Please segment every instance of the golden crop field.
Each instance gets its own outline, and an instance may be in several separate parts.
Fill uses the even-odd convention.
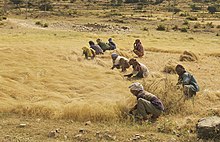
[[[52,18],[34,19],[30,18],[26,20],[18,16],[9,16],[7,20],[1,21],[0,36],[0,58],[1,62],[0,67],[0,122],[0,140],[5,141],[113,141],[132,141],[132,137],[136,134],[144,135],[139,139],[143,141],[196,141],[196,135],[195,126],[198,119],[207,116],[220,115],[220,80],[219,76],[220,62],[220,37],[216,36],[216,32],[200,32],[158,31],[154,29],[161,21],[150,19],[154,22],[139,21],[135,22],[128,18],[125,24],[119,24],[117,29],[115,24],[106,22],[106,18],[98,18],[93,15],[88,23],[87,16],[78,17],[74,19],[68,18]],[[145,89],[161,98],[167,108],[169,108],[169,112],[163,114],[156,123],[152,124],[148,123],[141,125],[136,124],[130,121],[125,115],[134,104],[136,99],[129,91],[128,86],[133,82],[139,82],[144,84]],[[140,39],[145,49],[145,54],[143,58],[136,59],[146,65],[150,71],[150,75],[146,78],[138,80],[127,80],[123,75],[132,72],[131,68],[125,73],[121,73],[118,69],[111,70],[112,63],[111,58],[111,53],[116,52],[129,58],[135,57],[132,51],[135,39]],[[196,96],[194,104],[190,101],[174,103],[181,97],[181,92],[177,90],[173,90],[178,78],[177,74],[170,74],[162,72],[166,66],[173,66],[181,64],[191,73],[195,76],[201,89]],[[106,51],[104,55],[97,55],[94,60],[86,60],[82,55],[82,47],[87,46],[90,40],[94,41],[99,38],[106,42],[111,36],[117,45],[117,51]],[[193,52],[199,59],[193,62],[186,61],[182,62],[179,59],[184,51]],[[90,29],[85,29],[87,24],[95,23],[113,26],[106,31]],[[54,138],[48,138],[47,135],[50,131],[57,128],[61,129],[58,137]],[[36,21],[49,24],[47,28],[36,25]],[[85,128],[86,132],[79,136],[76,135],[80,128]],[[28,127],[22,128],[16,128],[21,123],[26,123]],[[92,121],[91,125],[87,126],[83,125],[87,121]],[[97,132],[103,133],[102,137],[97,137]],[[124,27],[129,27],[129,30],[118,30]],[[147,30],[141,30],[145,27],[151,27]],[[214,24],[218,25],[219,21],[215,20]],[[138,18],[139,14],[133,16]],[[215,31],[219,32],[219,28]],[[75,29],[72,29],[74,24]]]

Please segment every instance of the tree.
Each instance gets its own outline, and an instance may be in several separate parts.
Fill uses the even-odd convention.
[[[18,5],[22,3],[24,1],[20,0],[10,0],[13,4]]]
[[[52,2],[49,0],[40,0],[38,1],[39,7],[39,9],[43,11],[47,11],[52,10],[53,6],[52,8]]]

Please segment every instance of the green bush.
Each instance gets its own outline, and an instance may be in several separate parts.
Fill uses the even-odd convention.
[[[198,18],[194,16],[190,16],[185,18],[187,19],[185,20],[197,21],[198,19]]]
[[[202,8],[197,6],[194,4],[190,5],[190,6],[192,10],[190,11],[196,12],[200,10],[202,10]]]
[[[49,26],[48,23],[44,23],[43,26],[44,27],[48,27]]]
[[[195,29],[200,28],[201,28],[201,24],[199,23],[195,23],[194,28],[197,28]]]
[[[183,27],[179,30],[182,32],[187,32],[187,27]]]
[[[39,21],[35,22],[35,25],[41,25],[43,24]]]
[[[214,28],[214,26],[212,22],[208,22],[206,25],[207,28]]]
[[[184,20],[183,25],[189,25],[189,24],[188,20]]]
[[[2,20],[7,20],[7,18],[8,17],[4,16],[3,15]]]
[[[53,6],[52,7],[52,2],[49,0],[40,0],[38,1],[39,7],[38,8],[42,11],[48,11],[52,10]]]
[[[36,24],[34,25],[38,25],[45,28],[49,26],[48,23],[43,23],[39,21],[38,21],[34,23]]]
[[[209,13],[213,14],[218,11],[217,10],[216,6],[212,5],[214,6],[208,6],[207,11],[208,9]]]
[[[189,13],[185,12],[181,12],[179,15],[179,16],[184,17],[189,16]]]
[[[174,7],[169,7],[167,8],[168,12],[172,12],[177,13],[181,11],[181,9]]]
[[[161,31],[165,31],[166,29],[165,25],[160,24],[160,26],[159,24],[156,30]]]
[[[177,31],[179,29],[178,26],[179,25],[175,25],[172,29],[175,31]]]

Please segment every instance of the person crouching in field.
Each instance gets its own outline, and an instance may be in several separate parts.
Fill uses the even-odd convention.
[[[130,67],[129,60],[126,58],[122,56],[117,55],[119,54],[113,53],[112,52],[111,56],[113,63],[113,65],[111,69],[113,70],[114,68],[121,69],[119,68],[123,69],[120,71],[124,72],[126,71],[126,69]]]
[[[164,108],[163,104],[160,99],[159,99],[154,95],[144,90],[144,88],[141,83],[135,82],[137,83],[134,83],[129,86],[131,94],[132,93],[135,97],[136,95],[137,100],[137,104],[129,111],[129,114],[133,114],[134,115],[136,120],[146,120],[148,119],[148,115],[151,115],[150,121],[152,122],[156,121],[159,116],[161,115],[164,110]]]
[[[177,85],[182,85],[183,87],[183,92],[186,100],[187,99],[188,99],[196,95],[197,94],[195,93],[199,91],[199,87],[195,79],[192,74],[191,74],[185,70],[185,68],[181,65],[178,64],[175,69],[176,72],[179,76]]]
[[[138,62],[136,59],[133,58],[129,60],[129,64],[132,65],[133,71],[132,73],[125,75],[123,76],[130,78],[133,76],[135,78],[143,78],[148,76],[149,72],[148,68],[143,64]]]
[[[133,52],[139,57],[145,56],[144,55],[144,51],[141,41],[138,39],[136,39],[134,44],[134,48]]]
[[[115,50],[116,49],[116,45],[113,41],[112,38],[109,38],[108,41],[109,42],[108,45],[110,46],[110,50]]]
[[[84,47],[82,48],[83,52],[83,55],[85,55],[85,58],[88,59],[89,59],[89,57],[92,59],[94,59],[95,55],[96,55],[94,50],[90,48],[86,47]]]
[[[103,51],[99,45],[94,45],[96,44],[92,41],[89,41],[90,49],[91,47],[94,51],[95,50],[96,55],[101,54],[103,54]]]
[[[102,41],[101,39],[97,39],[96,41],[99,46],[100,46],[104,53],[106,50],[110,50],[110,46],[107,44],[103,42]]]

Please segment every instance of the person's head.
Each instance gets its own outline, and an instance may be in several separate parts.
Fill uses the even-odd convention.
[[[89,41],[89,45],[94,45],[96,44],[92,41]]]
[[[97,39],[96,41],[97,43],[101,42],[101,39]]]
[[[114,53],[113,54],[112,52],[111,57],[114,61],[118,56],[118,54]]]
[[[135,42],[136,44],[141,42],[140,39],[136,39]]]
[[[144,91],[144,89],[143,85],[138,82],[134,82],[136,83],[133,83],[129,86],[130,90],[131,93],[135,96],[137,96],[140,91]]]
[[[186,72],[184,67],[182,65],[178,64],[175,69],[175,70],[178,75],[182,75],[185,71]]]
[[[84,51],[86,51],[90,48],[86,47],[82,47],[83,52]]]
[[[137,60],[133,58],[129,60],[129,64],[131,65],[135,65],[133,64],[137,63]]]
[[[112,38],[109,38],[108,41],[111,42],[113,41]]]

